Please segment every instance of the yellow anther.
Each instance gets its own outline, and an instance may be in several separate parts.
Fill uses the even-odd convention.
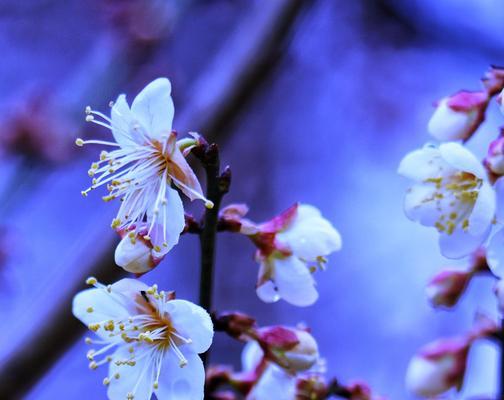
[[[161,250],[160,246],[159,245],[155,245],[157,246],[154,246],[154,250],[157,252],[160,252]]]
[[[97,279],[94,277],[89,277],[88,279],[87,277],[86,284],[89,285],[93,285],[97,284]]]
[[[102,161],[106,160],[106,159],[108,155],[109,154],[105,151],[101,151],[100,156],[100,160]]]
[[[153,388],[156,389],[158,389],[159,385],[159,384],[156,380],[153,384]]]
[[[89,307],[85,310],[89,313],[92,313],[94,311],[93,307]]]
[[[144,240],[149,241],[151,240],[151,237],[149,235],[145,235],[143,236]]]
[[[110,379],[107,377],[103,379],[103,385],[108,386],[110,383]]]
[[[115,380],[116,379],[118,379],[122,376],[118,373],[114,375]]]
[[[87,197],[88,193],[89,190],[84,190],[86,191],[81,191],[81,195],[85,197]]]
[[[107,331],[114,331],[115,327],[114,321],[113,320],[109,320],[108,322],[104,324],[104,329]]]
[[[95,352],[94,350],[89,350],[86,355],[86,356],[89,361],[93,361]]]
[[[185,359],[181,359],[183,360],[180,360],[179,364],[180,368],[181,368],[185,367],[188,363],[189,362]]]
[[[93,169],[97,169],[99,168],[99,164],[95,162],[93,164],[92,162],[91,168]]]
[[[130,360],[125,363],[129,366],[134,366],[136,365],[136,361],[132,360]]]
[[[89,324],[88,327],[91,331],[95,332],[99,330],[100,326],[99,322],[94,324]]]
[[[89,177],[93,177],[95,175],[95,171],[93,169],[89,169],[88,171],[88,175]]]
[[[80,147],[81,147],[85,144],[84,143],[83,139],[79,138],[78,137],[75,141],[75,144]]]
[[[214,207],[214,203],[212,201],[208,200],[206,201],[205,202],[205,207],[208,209],[212,209]]]
[[[87,115],[91,114],[92,109],[91,108],[90,106],[86,106],[85,111],[85,112]]]
[[[93,361],[89,363],[89,368],[92,370],[96,370],[98,368],[98,364],[94,361]]]
[[[85,343],[88,345],[92,344],[92,339],[88,337],[85,338]]]
[[[128,393],[127,396],[127,400],[132,400],[134,399],[134,395],[132,393]]]
[[[112,220],[111,226],[114,230],[115,229],[121,225],[121,223],[120,219],[116,218]]]
[[[134,353],[134,347],[132,346],[131,345],[128,349],[129,353]]]

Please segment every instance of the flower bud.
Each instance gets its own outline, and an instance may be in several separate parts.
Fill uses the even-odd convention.
[[[166,254],[155,251],[151,240],[146,240],[145,231],[134,232],[134,226],[132,231],[121,230],[117,231],[122,238],[115,251],[115,261],[118,266],[129,272],[136,274],[142,274],[148,272],[159,264]]]
[[[472,273],[468,271],[461,271],[446,269],[434,276],[428,284],[426,288],[426,293],[429,300],[433,307],[453,307],[458,301],[465,290],[472,276]]]
[[[295,372],[305,371],[312,367],[317,361],[319,356],[317,343],[311,334],[303,330],[292,328],[287,328],[279,326],[267,327],[260,330],[258,340],[265,353],[267,358],[288,370]]]
[[[484,119],[485,110],[488,103],[488,97],[487,93],[482,91],[477,92],[461,91],[453,95],[441,99],[437,105],[436,109],[428,124],[428,132],[435,138],[440,141],[466,140],[474,133]]]
[[[445,392],[452,388],[460,389],[463,383],[469,348],[471,341],[466,338],[452,338],[439,340],[430,344],[421,350],[410,362],[406,375],[406,385],[409,391],[418,396],[423,397],[433,397]]]
[[[494,174],[499,176],[504,174],[504,137],[501,136],[495,140],[490,143],[487,155],[484,161],[485,166]]]
[[[213,314],[213,320],[214,326],[216,331],[221,331],[225,332],[232,337],[239,339],[242,339],[254,333],[255,323],[256,323],[255,319],[243,313],[237,312],[230,312],[226,313],[222,313],[218,315]]]

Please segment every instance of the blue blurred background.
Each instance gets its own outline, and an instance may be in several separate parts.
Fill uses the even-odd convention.
[[[111,251],[117,239],[109,226],[117,205],[103,203],[97,192],[84,199],[79,192],[89,184],[87,170],[100,149],[75,150],[75,136],[106,136],[106,132],[84,125],[84,106],[102,109],[122,91],[131,99],[147,83],[159,75],[171,78],[176,108],[175,127],[181,133],[196,129],[221,145],[223,162],[231,165],[235,179],[226,202],[247,202],[252,220],[265,220],[297,201],[316,204],[343,234],[344,249],[330,258],[328,271],[317,275],[320,299],[312,308],[297,308],[281,302],[270,306],[260,302],[253,291],[257,273],[252,247],[245,239],[228,234],[219,236],[214,308],[221,310],[240,310],[255,315],[261,325],[304,322],[313,329],[330,374],[346,382],[362,378],[377,392],[391,399],[409,399],[403,384],[407,362],[420,346],[441,336],[455,335],[470,329],[475,311],[496,314],[490,279],[478,278],[454,312],[436,312],[428,306],[424,293],[425,282],[442,266],[455,264],[440,257],[434,232],[408,221],[402,211],[402,199],[407,183],[395,174],[402,155],[429,140],[425,129],[435,100],[460,88],[477,89],[478,79],[489,64],[499,64],[504,47],[504,8],[499,0],[357,0],[353,1],[241,0],[106,0],[33,0],[27,1],[1,0],[0,5],[0,106],[0,278],[0,366],[27,359],[29,364],[18,364],[17,373],[27,382],[36,376],[27,399],[104,398],[103,375],[87,368],[86,348],[70,312],[70,297],[82,287],[83,278],[93,273],[112,280],[119,275]],[[198,280],[197,237],[186,236],[158,268],[141,279],[177,291],[178,297],[196,301]],[[482,395],[492,396],[495,391],[497,356],[492,344],[480,343],[472,350],[466,386],[460,398]],[[217,334],[211,361],[239,366],[240,345]],[[469,146],[482,158],[487,142],[496,135],[501,116],[492,108],[487,123]],[[202,212],[200,203],[189,207],[197,215]]]

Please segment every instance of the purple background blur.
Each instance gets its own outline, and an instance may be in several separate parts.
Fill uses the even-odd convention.
[[[402,155],[429,140],[426,130],[433,100],[462,88],[477,89],[478,79],[490,63],[500,63],[504,45],[504,8],[499,0],[417,0],[347,1],[317,0],[301,6],[267,64],[222,119],[214,135],[222,150],[222,161],[233,166],[233,188],[224,203],[245,202],[251,206],[250,218],[262,222],[297,201],[315,204],[343,235],[343,251],[331,256],[327,272],[316,274],[321,299],[311,308],[297,308],[281,302],[270,306],[260,302],[253,291],[258,268],[252,259],[253,247],[243,238],[226,234],[219,236],[214,308],[221,310],[238,309],[256,316],[260,324],[304,322],[311,327],[328,362],[329,374],[347,382],[357,379],[366,380],[376,392],[394,399],[409,399],[403,384],[407,362],[420,346],[441,336],[455,335],[470,329],[475,310],[496,314],[490,279],[477,278],[455,312],[434,312],[425,301],[424,284],[446,261],[439,255],[435,232],[408,221],[402,211],[402,199],[407,183],[395,174]],[[116,239],[108,226],[118,205],[103,203],[98,192],[85,199],[79,193],[90,183],[86,172],[100,148],[76,151],[71,143],[82,130],[85,105],[102,109],[122,91],[131,99],[148,81],[163,74],[172,80],[176,110],[175,128],[182,132],[199,128],[176,113],[181,109],[186,116],[197,92],[194,85],[217,57],[226,57],[220,50],[241,28],[251,13],[258,13],[267,1],[142,1],[149,6],[134,9],[139,1],[110,1],[2,0],[0,4],[0,102],[2,106],[0,184],[0,255],[8,253],[0,269],[0,365],[23,348],[44,346],[44,342],[32,342],[32,336],[44,326],[70,287],[79,281]],[[82,338],[50,368],[26,398],[33,399],[59,399],[104,398],[103,371],[89,371]],[[141,279],[178,292],[178,297],[196,301],[198,277],[197,239],[187,235],[158,268]],[[488,343],[480,343],[473,349],[463,397],[494,394],[497,351]],[[240,345],[219,334],[215,338],[211,361],[239,366]],[[486,125],[469,146],[481,157],[489,139],[496,135],[501,116],[492,108]],[[104,135],[103,131],[85,126],[90,136]],[[32,144],[25,135],[27,130],[36,136]],[[203,210],[197,203],[190,208],[197,214]],[[244,32],[252,35],[257,31],[249,26]],[[111,259],[106,268],[116,268]]]

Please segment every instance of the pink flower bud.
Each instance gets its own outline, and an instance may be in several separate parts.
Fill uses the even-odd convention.
[[[426,293],[429,300],[434,307],[453,307],[458,301],[465,290],[472,276],[472,273],[468,271],[461,271],[446,269],[434,276],[428,284],[426,288]]]
[[[410,362],[406,376],[406,385],[409,391],[418,396],[423,397],[429,397],[436,396],[452,388],[460,389],[462,387],[466,366],[468,353],[471,342],[468,338],[462,337],[463,338],[442,339],[428,345],[419,352]]]
[[[317,343],[311,334],[303,330],[278,326],[261,328],[258,333],[258,341],[264,351],[267,358],[286,369],[294,372],[305,371],[312,367],[317,361],[319,356]]]
[[[501,136],[495,140],[490,143],[487,155],[484,161],[485,166],[494,174],[499,176],[504,174],[504,137]]]
[[[232,337],[245,340],[245,338],[255,334],[255,329],[256,323],[255,319],[243,313],[237,312],[228,312],[213,316],[213,320],[216,331],[221,331],[225,332]]]
[[[488,96],[486,92],[481,91],[475,92],[461,91],[451,96],[447,97],[440,100],[435,111],[428,124],[428,132],[435,138],[440,141],[466,140],[474,133],[484,119],[484,115],[488,102]]]

